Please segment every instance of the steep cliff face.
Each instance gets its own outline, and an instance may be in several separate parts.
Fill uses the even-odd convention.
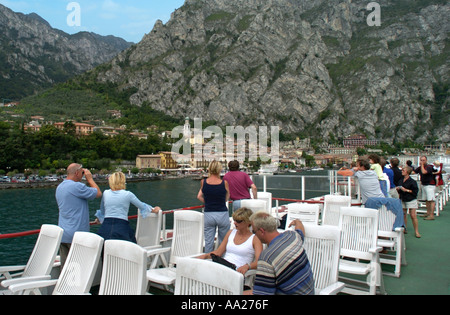
[[[165,26],[159,21],[141,43],[121,54],[97,77],[100,81],[117,83],[123,88],[137,87],[138,91],[129,101],[138,106],[146,104],[175,116],[201,117],[208,120],[215,120],[222,125],[247,125],[251,124],[280,125],[284,133],[294,132],[325,137],[342,137],[358,131],[388,141],[411,139],[427,142],[434,137],[442,141],[450,141],[448,93],[449,72],[448,45],[450,6],[446,1],[381,1],[381,27],[370,27],[367,22],[369,1],[355,0],[272,0],[239,1],[235,0],[188,0],[182,8],[173,13],[171,20]],[[444,101],[436,102],[435,89],[444,90]],[[441,117],[438,124],[433,115]]]
[[[174,12],[168,24],[158,21],[151,32],[138,44],[121,53],[110,62],[94,70],[98,82],[114,83],[121,89],[136,90],[129,101],[136,106],[148,106],[177,117],[197,117],[206,120],[216,120],[219,125],[278,125],[285,134],[292,133],[326,139],[343,137],[356,132],[391,142],[411,139],[423,142],[433,140],[450,142],[449,84],[449,30],[450,4],[444,0],[389,0],[377,1],[381,6],[381,26],[368,26],[367,19],[373,11],[366,9],[370,1],[365,0],[187,0],[182,8]]]
[[[111,36],[105,37],[96,34],[83,32],[74,35],[70,35],[52,28],[48,23],[36,14],[25,15],[20,13],[16,13],[0,4],[0,89],[1,93],[0,97],[14,99],[20,98],[44,87],[48,87],[57,82],[63,82],[68,78],[81,73],[98,65],[109,61],[121,51],[132,45],[122,39]]]

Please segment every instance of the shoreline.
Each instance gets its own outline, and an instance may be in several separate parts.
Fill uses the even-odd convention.
[[[41,182],[19,183],[0,183],[0,190],[11,190],[30,189],[34,189],[53,188],[57,187],[62,181],[57,181],[55,182]],[[131,183],[144,182],[149,181],[164,180],[164,178],[157,176],[159,177],[141,178],[128,178],[126,183]],[[107,179],[94,179],[96,183],[100,186],[109,184]],[[84,180],[83,183],[87,183]]]

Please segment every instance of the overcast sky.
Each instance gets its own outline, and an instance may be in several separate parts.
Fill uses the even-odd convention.
[[[59,29],[71,34],[83,31],[93,32],[102,35],[112,35],[124,38],[125,40],[137,43],[141,40],[143,36],[151,31],[157,19],[161,19],[165,24],[170,18],[171,13],[182,6],[185,0],[80,0],[76,1],[66,0],[0,0],[0,3],[16,12],[21,12],[27,14],[34,12],[49,22],[52,27]],[[76,24],[76,17],[80,17],[81,26],[72,26],[67,24]],[[71,3],[79,4],[79,10],[75,6],[67,7]],[[67,22],[69,16],[72,23]]]

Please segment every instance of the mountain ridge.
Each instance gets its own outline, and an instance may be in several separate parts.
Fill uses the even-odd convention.
[[[359,133],[391,143],[413,140],[420,143],[450,142],[449,63],[450,3],[442,0],[381,0],[381,27],[370,27],[367,22],[369,1],[359,0],[247,0],[187,0],[183,6],[174,12],[167,24],[157,21],[153,29],[137,44],[120,53],[114,58],[77,79],[87,87],[100,84],[114,87],[119,91],[132,91],[129,102],[136,107],[150,107],[171,116],[199,118],[216,121],[218,125],[265,125],[280,126],[283,133],[303,137],[312,137],[324,141],[343,138],[351,134]]]
[[[71,35],[54,28],[44,19],[35,13],[28,14],[18,13],[0,4],[0,88],[3,98],[16,99],[35,93],[56,83],[63,82],[72,77],[80,74],[110,60],[123,50],[132,45],[121,38],[110,36],[101,36],[93,33],[83,32]]]
[[[153,29],[140,43],[117,56],[97,77],[99,82],[112,82],[126,89],[133,88],[139,89],[130,99],[131,103],[138,106],[148,105],[171,115],[201,117],[207,120],[218,120],[220,124],[243,125],[256,124],[281,125],[283,132],[307,135],[320,134],[324,139],[341,138],[353,133],[361,133],[390,142],[402,141],[413,138],[421,142],[436,140],[450,142],[448,91],[449,71],[448,44],[450,5],[444,1],[382,1],[382,27],[368,27],[368,1],[351,1],[295,0],[261,1],[188,0],[165,25],[159,20]],[[433,114],[443,116],[442,130],[433,130]],[[435,89],[444,89],[446,95],[444,104],[436,104]]]

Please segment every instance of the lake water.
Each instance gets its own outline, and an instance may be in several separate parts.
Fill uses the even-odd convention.
[[[58,224],[58,209],[55,197],[55,188],[48,189],[10,190],[0,191],[0,234],[7,234],[40,229],[43,224]],[[200,187],[200,181],[188,178],[170,180],[133,183],[127,184],[127,190],[132,191],[140,200],[153,206],[159,206],[164,210],[170,210],[201,205],[196,197]],[[26,264],[36,241],[37,235],[12,239],[0,240],[0,266]],[[267,176],[267,190],[273,193],[274,197],[284,198],[301,199],[301,177],[289,176]],[[313,177],[306,178],[306,199],[327,194],[329,190],[328,179],[318,176],[327,174],[320,172],[306,174]],[[94,215],[100,204],[100,199],[90,202],[91,221],[95,219]],[[261,192],[263,188],[263,178],[257,175],[253,180]],[[130,215],[136,215],[137,210],[133,205],[130,209]],[[172,219],[169,214],[166,221],[171,225]],[[92,227],[91,232],[96,232],[99,227]],[[106,186],[101,186],[102,191],[110,188]],[[135,227],[136,222],[131,221],[132,226]]]

